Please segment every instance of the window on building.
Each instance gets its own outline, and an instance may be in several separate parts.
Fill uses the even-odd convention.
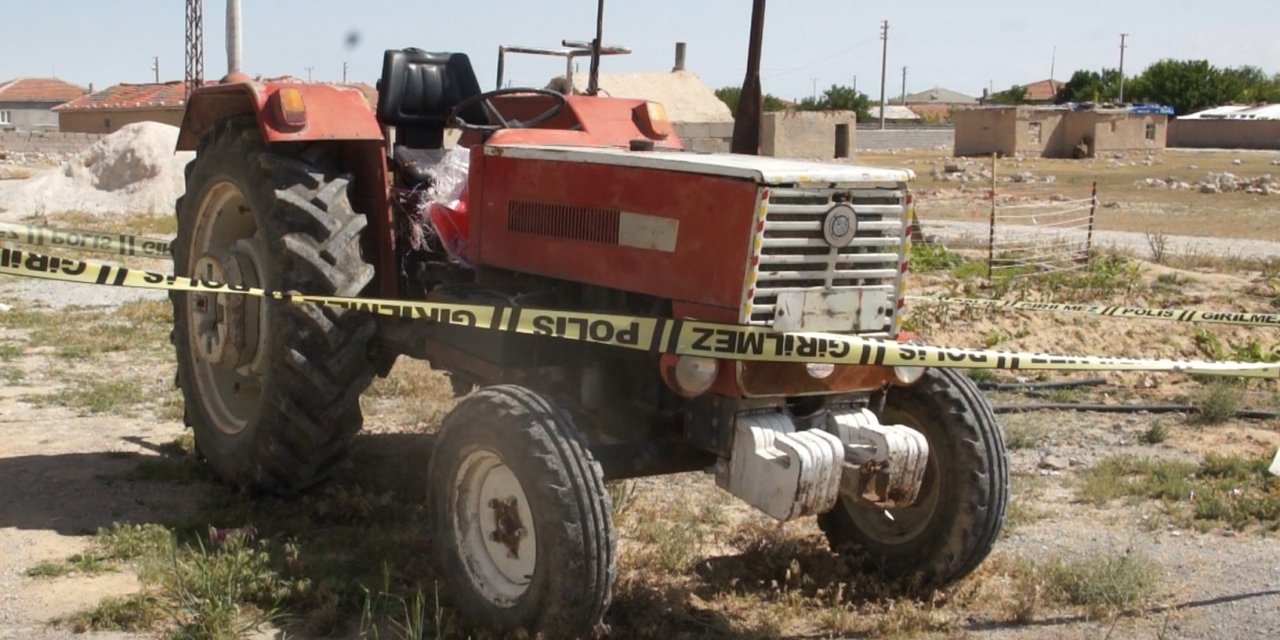
[[[1028,125],[1028,142],[1031,144],[1041,144],[1041,137],[1042,123],[1038,122],[1030,122]]]
[[[11,111],[0,111],[0,125],[11,124]]]
[[[1155,141],[1157,129],[1156,124],[1152,123],[1147,123],[1145,130],[1145,136],[1146,140],[1151,141]]]

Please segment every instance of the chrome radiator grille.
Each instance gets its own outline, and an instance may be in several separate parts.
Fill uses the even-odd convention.
[[[749,282],[744,320],[752,324],[769,326],[774,323],[779,293],[800,290],[819,290],[833,292],[859,291],[882,293],[891,301],[895,301],[903,254],[907,191],[905,185],[879,188],[770,188],[753,282]],[[857,234],[849,246],[836,249],[824,240],[822,228],[825,216],[832,207],[841,202],[852,205],[857,215]],[[884,310],[885,323],[881,329],[860,333],[888,334],[891,330],[896,307]]]

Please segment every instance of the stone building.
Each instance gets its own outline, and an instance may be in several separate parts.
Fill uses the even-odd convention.
[[[66,132],[111,134],[128,124],[145,121],[150,121],[177,126],[181,125],[185,108],[186,92],[186,83],[179,81],[157,84],[118,84],[98,92],[84,96],[55,108],[60,129]]]
[[[58,79],[46,78],[18,78],[0,83],[0,130],[15,130],[20,131],[49,130],[58,128],[58,115],[51,110],[57,106],[85,95],[86,89]]]
[[[1018,155],[1030,157],[1092,157],[1100,153],[1160,150],[1165,149],[1169,112],[1167,108],[1136,107],[1126,108],[1074,109],[1070,107],[1048,107],[1010,106],[968,109],[955,112],[955,156],[965,156],[998,154],[1008,156]]]

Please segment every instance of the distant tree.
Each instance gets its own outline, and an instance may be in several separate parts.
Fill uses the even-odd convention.
[[[796,109],[802,111],[821,111],[844,110],[857,112],[857,121],[865,122],[870,120],[870,100],[868,96],[848,86],[834,84],[819,97],[811,97],[803,99],[796,104]]]
[[[1173,60],[1165,59],[1152,64],[1126,86],[1126,98],[1132,101],[1143,101],[1159,103],[1173,107],[1176,114],[1181,115],[1240,99],[1243,85],[1236,76],[1225,75],[1206,60]]]
[[[991,103],[1005,105],[1020,105],[1025,103],[1026,99],[1026,86],[1015,85],[1005,91],[994,93],[989,99]]]
[[[723,102],[727,105],[732,113],[736,113],[741,94],[741,87],[737,86],[719,88],[713,92]],[[771,94],[765,94],[763,97],[763,111],[768,112],[781,111],[787,109],[787,104],[779,98]]]
[[[1068,82],[1060,87],[1055,98],[1056,104],[1087,102],[1102,103],[1115,101],[1118,95],[1120,73],[1115,69],[1103,69],[1102,73],[1088,70],[1077,70]]]

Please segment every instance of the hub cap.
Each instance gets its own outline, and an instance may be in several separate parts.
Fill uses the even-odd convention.
[[[536,564],[537,546],[536,533],[527,497],[517,478],[495,453],[485,450],[476,450],[467,455],[460,466],[454,482],[455,501],[451,510],[452,523],[463,563],[476,590],[497,606],[511,606],[526,592],[532,580]]]
[[[263,355],[266,351],[265,307],[260,300],[235,293],[193,292],[187,294],[187,328],[195,382],[200,390],[198,396],[214,426],[224,433],[233,434],[243,430],[258,407],[262,391]],[[255,215],[245,196],[233,182],[220,182],[207,190],[197,214],[187,270],[194,279],[262,288],[266,252]]]

